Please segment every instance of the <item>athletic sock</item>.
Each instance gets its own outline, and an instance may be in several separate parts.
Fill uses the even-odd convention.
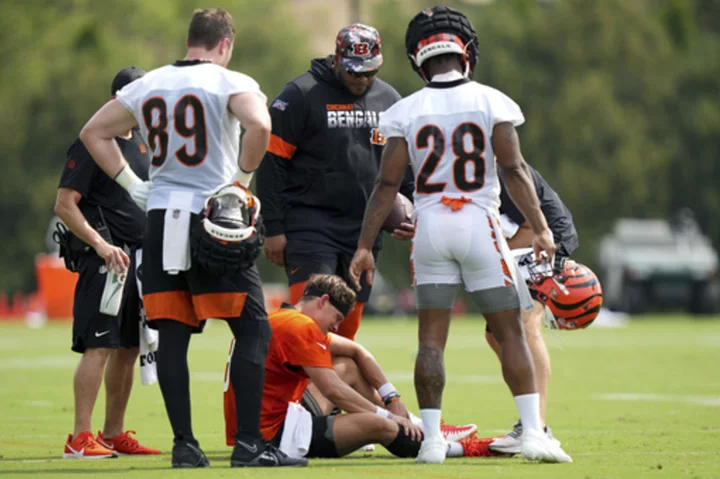
[[[236,439],[248,445],[249,456],[253,457],[258,453],[252,450],[256,444],[262,446],[263,442],[260,430],[260,417],[264,379],[264,367],[270,335],[270,327],[267,321],[252,320],[244,319],[233,323],[231,327],[235,335],[236,341],[231,361],[230,374],[235,400],[237,427]]]
[[[448,442],[447,447],[446,457],[464,457],[464,449],[462,445],[458,442]]]
[[[440,424],[441,420],[441,409],[421,409],[420,414],[422,418],[423,426],[423,433],[426,438],[430,437],[441,436]]]
[[[191,332],[190,326],[174,320],[155,320],[155,324],[163,340],[158,343],[157,360],[157,371],[159,384],[164,400],[167,413],[173,430],[175,442],[195,442],[193,435],[191,421],[191,405],[189,383],[189,373],[187,355]]]
[[[540,398],[538,393],[537,393],[519,395],[514,397],[523,427],[529,429],[542,430],[541,421],[539,411]]]

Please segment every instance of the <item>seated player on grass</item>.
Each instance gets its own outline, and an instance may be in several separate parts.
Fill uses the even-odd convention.
[[[423,431],[411,421],[409,412],[371,354],[359,344],[332,333],[355,304],[355,294],[340,277],[333,275],[314,275],[308,280],[302,299],[294,306],[286,305],[269,315],[272,335],[265,366],[265,380],[261,417],[261,430],[264,438],[290,456],[331,458],[344,456],[367,444],[380,443],[398,457],[415,457],[419,450]],[[445,426],[444,432],[449,441],[448,457],[496,455],[488,450],[489,439],[469,438],[476,432],[476,425],[458,427]],[[234,445],[235,403],[227,369],[225,383],[225,402],[226,440],[228,445]],[[336,406],[348,414],[329,414]],[[314,393],[306,390],[309,379],[313,384]]]

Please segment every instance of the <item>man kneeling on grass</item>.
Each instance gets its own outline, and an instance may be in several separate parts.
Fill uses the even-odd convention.
[[[411,416],[396,390],[387,380],[381,368],[369,352],[358,343],[334,334],[342,320],[354,306],[356,295],[339,276],[331,275],[314,275],[309,279],[300,302],[293,306],[286,304],[278,310],[269,314],[272,336],[266,361],[261,418],[261,431],[265,439],[290,456],[332,458],[344,456],[367,444],[380,443],[398,457],[416,457],[422,440],[422,428],[412,422]],[[445,426],[443,431],[448,440],[448,457],[493,455],[486,447],[492,439],[469,438],[477,429],[475,425],[462,426]],[[235,402],[226,369],[224,399],[227,444],[235,447]],[[330,414],[337,407],[348,414]],[[313,386],[307,388],[309,379]]]

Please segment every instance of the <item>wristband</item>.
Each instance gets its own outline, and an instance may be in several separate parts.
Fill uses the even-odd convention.
[[[114,179],[120,186],[126,190],[129,190],[130,186],[137,183],[141,183],[142,181],[133,171],[130,167],[126,164],[115,177]]]
[[[392,419],[393,417],[392,413],[384,409],[379,406],[376,406],[376,415],[389,419]]]
[[[238,167],[238,171],[235,175],[234,180],[244,187],[249,188],[250,183],[255,172],[248,172],[244,171],[241,167]]]
[[[380,396],[384,398],[386,396],[387,396],[392,393],[397,393],[397,392],[393,384],[389,382],[387,382],[378,388],[378,392]]]
[[[382,399],[384,404],[387,406],[393,403],[401,400],[401,396],[399,394],[395,393],[394,394],[390,393],[392,394],[387,396],[383,398]]]

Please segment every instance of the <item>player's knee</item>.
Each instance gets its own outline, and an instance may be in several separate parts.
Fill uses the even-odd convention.
[[[133,364],[139,355],[139,348],[137,347],[127,348],[121,347],[114,350],[114,355],[116,359],[124,363],[129,363]]]
[[[358,365],[352,358],[344,356],[338,356],[333,359],[333,367],[337,373],[345,383],[352,384],[357,380],[360,373]]]
[[[394,455],[398,457],[406,458],[409,457],[416,457],[419,451],[421,443],[419,440],[414,440],[408,435],[406,433],[403,427],[397,427],[398,430],[392,442],[387,445],[386,449]]]
[[[268,321],[242,320],[239,318],[235,318],[229,321],[233,333],[235,337],[236,342],[233,353],[233,359],[237,358],[241,358],[252,363],[263,364],[267,355],[268,347],[272,333],[270,326]]]

